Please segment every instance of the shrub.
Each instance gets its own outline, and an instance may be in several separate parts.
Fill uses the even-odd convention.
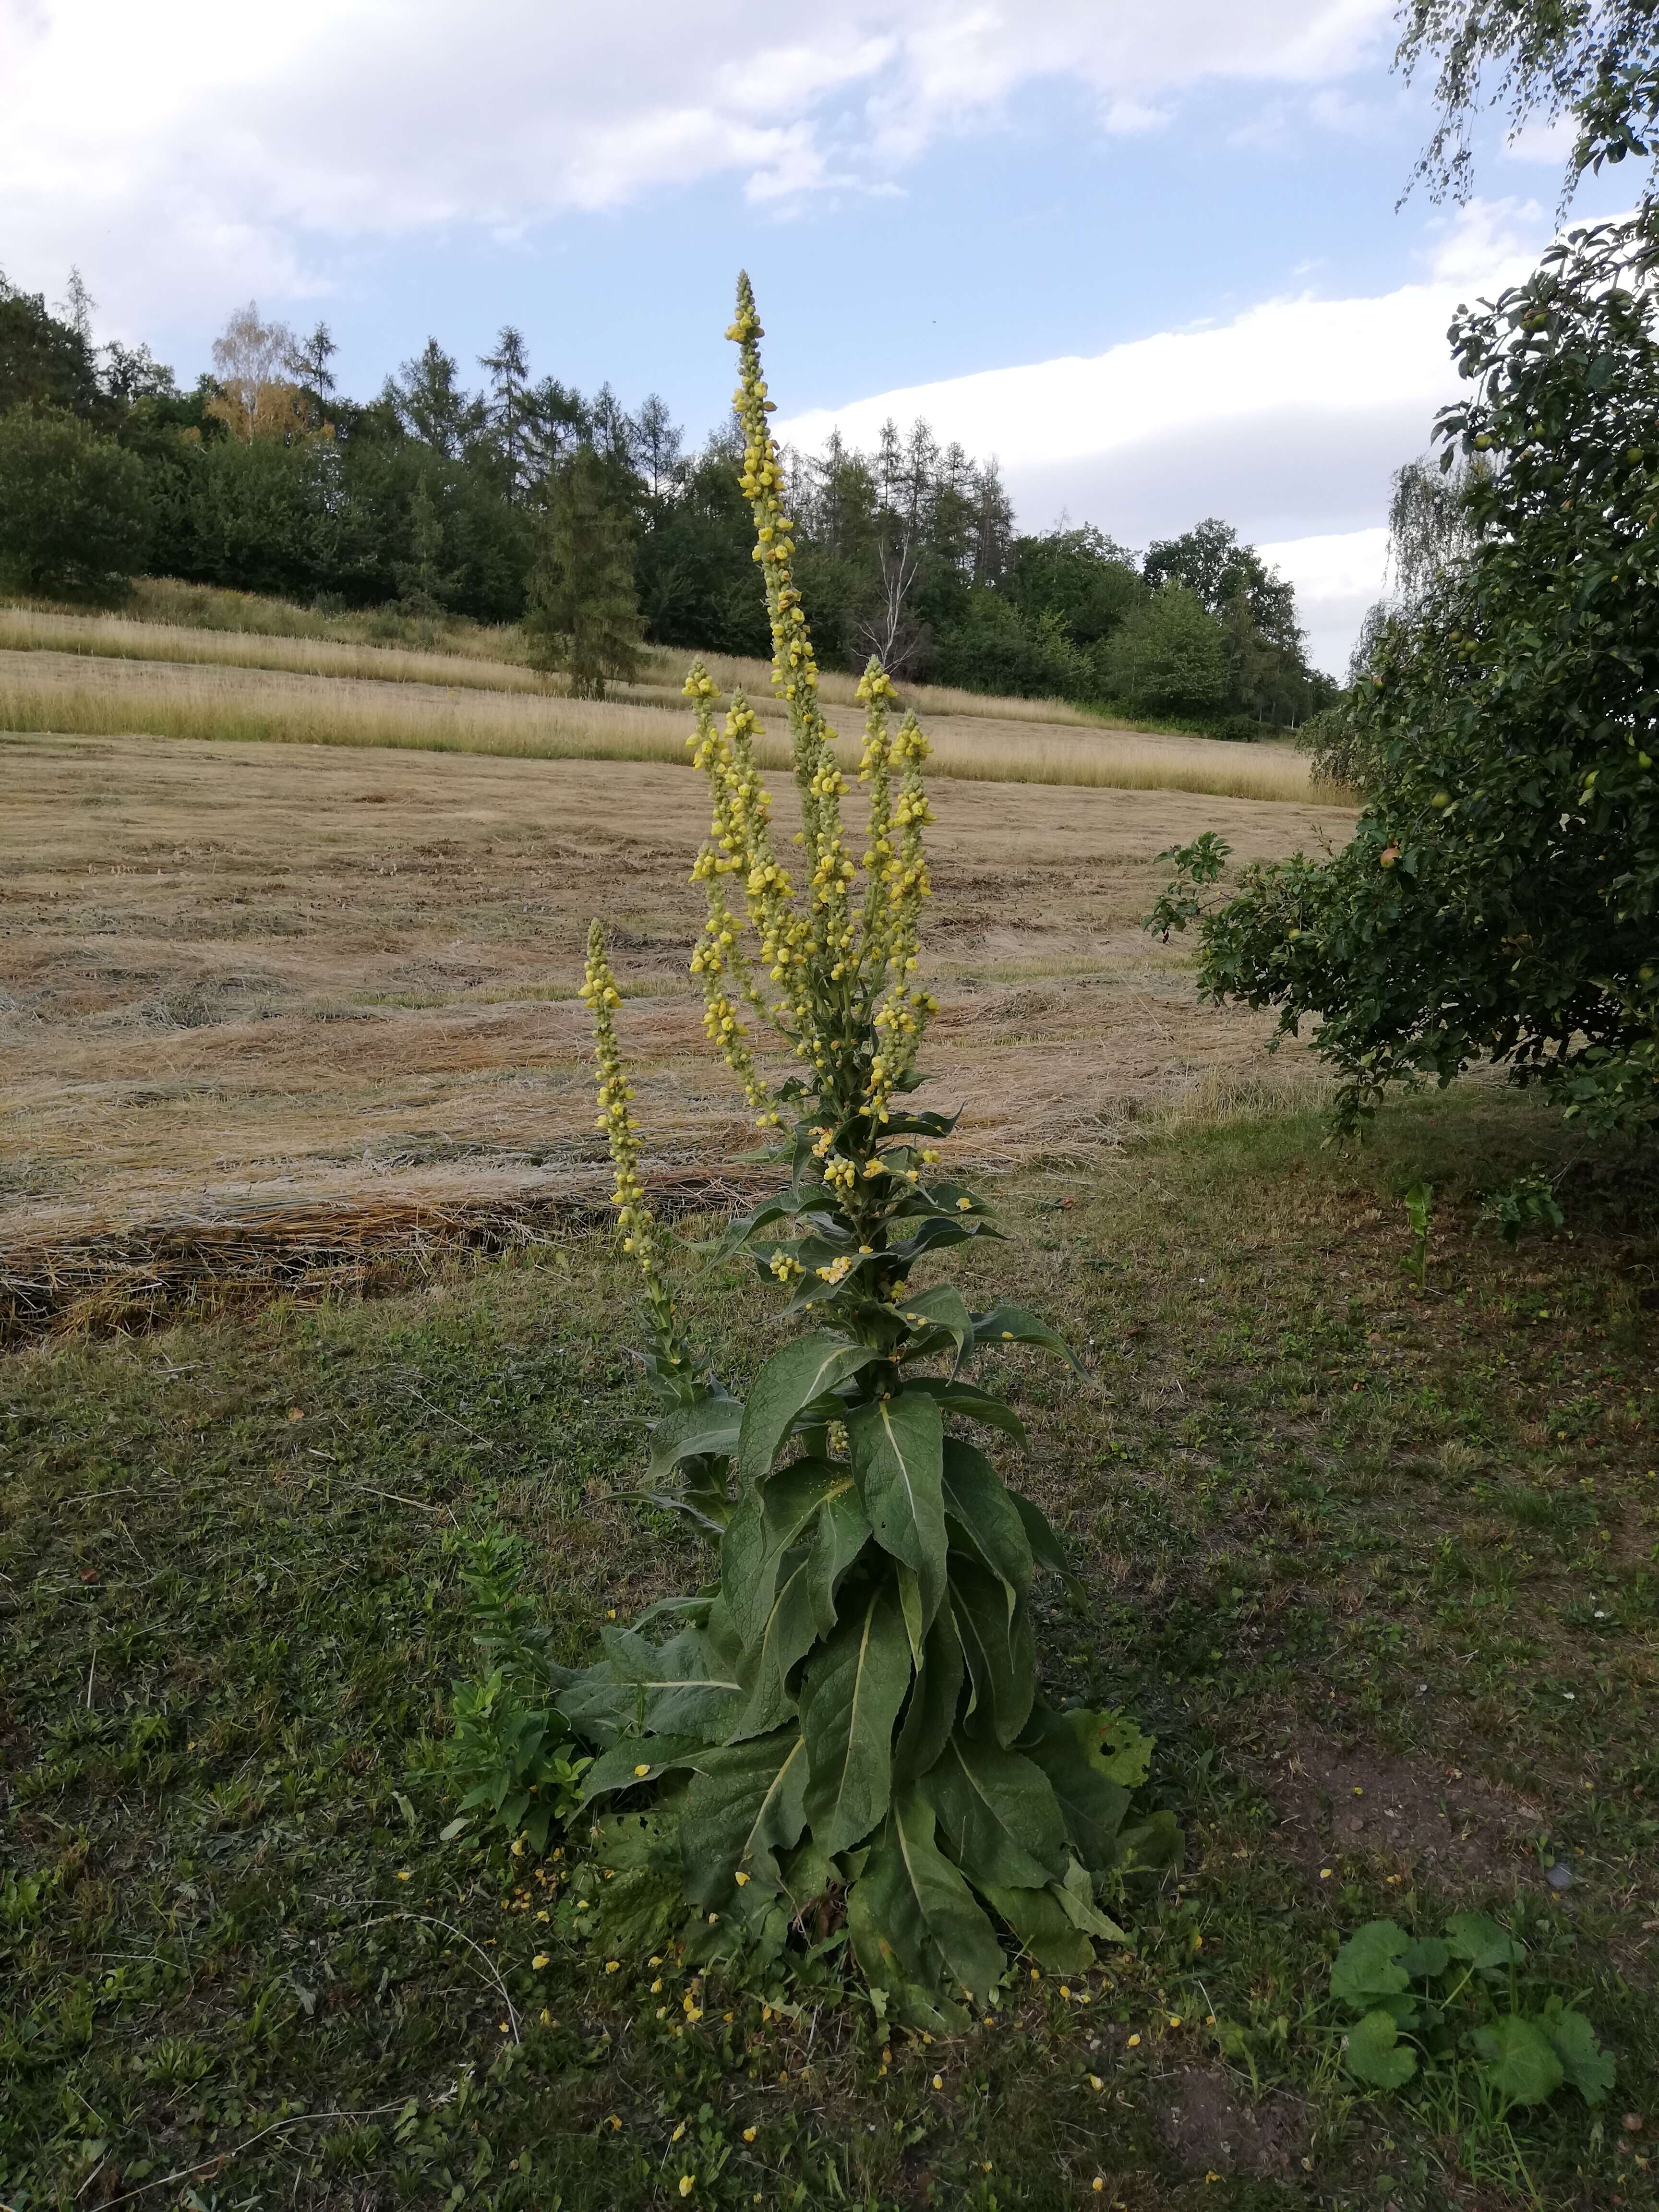
[[[1041,1963],[1076,1972],[1122,1934],[1101,1907],[1126,1869],[1168,1863],[1177,1841],[1170,1814],[1127,1820],[1151,1745],[1115,1714],[1053,1710],[1036,1692],[1031,1589],[1037,1571],[1066,1572],[1060,1545],[1039,1510],[1006,1486],[970,1432],[1024,1437],[1016,1413],[970,1370],[985,1352],[1026,1343],[1070,1357],[1041,1319],[1012,1303],[973,1313],[954,1286],[910,1281],[927,1256],[999,1234],[985,1201],[939,1166],[954,1117],[907,1106],[933,1000],[918,977],[920,919],[928,895],[922,735],[913,714],[891,729],[889,678],[873,660],[861,682],[870,820],[860,878],[841,813],[847,790],[820,711],[815,656],[793,571],[748,280],[738,294],[744,466],[800,802],[800,889],[781,860],[752,751],[756,715],[740,696],[720,723],[714,684],[699,665],[688,680],[714,823],[695,866],[708,908],[692,965],[703,987],[707,1032],[743,1086],[760,1126],[781,1133],[789,1181],[719,1240],[720,1256],[747,1253],[805,1330],[768,1360],[741,1401],[706,1375],[682,1336],[640,1175],[631,1097],[612,1023],[621,1000],[596,924],[583,992],[594,1013],[602,1123],[611,1139],[622,1234],[647,1282],[652,1373],[666,1410],[656,1431],[653,1478],[690,1471],[677,1497],[719,1535],[718,1581],[605,1636],[599,1662],[557,1683],[572,1723],[602,1747],[586,1783],[610,1880],[592,1893],[609,1942],[659,1942],[678,1927],[694,1960],[781,1955],[793,1923],[823,1937],[842,1923],[878,2009],[935,2029],[961,2020],[960,1995],[984,2002],[1006,1971],[999,1923]],[[799,1071],[774,1085],[757,1058],[757,1022],[774,1027]]]
[[[112,601],[123,597],[144,560],[149,532],[144,470],[140,461],[71,414],[45,404],[18,407],[0,416],[0,574],[15,586],[46,595]]]
[[[1226,647],[1220,626],[1190,588],[1169,583],[1129,612],[1100,651],[1099,665],[1108,691],[1133,713],[1205,713],[1219,706],[1227,687]]]

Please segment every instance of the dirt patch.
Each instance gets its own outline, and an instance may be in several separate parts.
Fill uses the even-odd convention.
[[[1241,2103],[1224,2069],[1194,2067],[1177,2073],[1158,2118],[1158,2130],[1169,2150],[1188,2169],[1264,2177],[1286,2175],[1298,2169],[1310,2133],[1299,2106],[1290,2098],[1274,2094],[1253,2106]]]
[[[1249,1765],[1250,1778],[1280,1814],[1277,1841],[1315,1872],[1342,1856],[1362,1855],[1383,1860],[1401,1874],[1419,1869],[1455,1880],[1511,1881],[1544,1817],[1540,1808],[1515,1794],[1468,1775],[1453,1760],[1436,1768],[1316,1741]]]

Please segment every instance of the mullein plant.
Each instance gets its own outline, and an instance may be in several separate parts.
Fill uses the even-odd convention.
[[[740,348],[744,473],[772,626],[774,684],[787,713],[802,827],[781,846],[752,751],[757,718],[740,695],[720,720],[715,687],[700,664],[686,682],[714,820],[693,872],[708,908],[691,966],[703,988],[706,1029],[790,1170],[787,1184],[728,1229],[716,1256],[748,1253],[803,1330],[765,1364],[741,1401],[705,1374],[683,1340],[641,1176],[631,1095],[613,1029],[619,996],[596,924],[586,978],[624,1243],[644,1272],[653,1340],[646,1364],[666,1410],[655,1427],[651,1480],[719,1535],[719,1575],[696,1595],[654,1607],[632,1630],[606,1630],[599,1663],[559,1680],[561,1705],[599,1753],[584,1781],[610,1882],[594,1891],[611,1942],[682,1938],[694,1960],[779,1959],[796,1929],[826,1942],[843,1930],[879,2011],[937,2031],[993,1997],[1009,1966],[1004,1933],[1041,1966],[1079,1972],[1122,1932],[1100,1907],[1126,1869],[1168,1863],[1176,1841],[1170,1815],[1127,1820],[1150,1744],[1115,1714],[1052,1709],[1036,1691],[1031,1590],[1039,1569],[1066,1573],[1060,1544],[1037,1507],[1006,1486],[975,1434],[1025,1439],[1018,1413],[970,1371],[981,1353],[1023,1342],[1071,1357],[1039,1318],[1012,1303],[974,1313],[955,1286],[910,1279],[929,1256],[999,1234],[984,1200],[939,1166],[956,1117],[907,1105],[934,1000],[918,979],[920,919],[928,895],[922,735],[912,714],[892,727],[892,684],[873,659],[862,679],[868,824],[859,862],[842,811],[848,788],[822,714],[811,639],[797,586],[751,289],[741,278],[732,337]],[[765,1024],[795,1060],[787,1080],[769,1082],[754,1042]]]

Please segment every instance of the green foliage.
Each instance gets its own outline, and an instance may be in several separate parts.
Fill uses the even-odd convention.
[[[1542,2103],[1565,2084],[1576,2088],[1587,2105],[1599,2105],[1615,2080],[1613,2060],[1601,2051],[1590,2022],[1555,1994],[1522,1985],[1525,1947],[1486,1915],[1451,1915],[1442,1936],[1414,1939],[1391,1919],[1369,1922],[1343,1944],[1331,1966],[1330,1996],[1342,2010],[1358,2016],[1342,2036],[1346,2070],[1367,2086],[1392,2093],[1418,2076],[1466,2068],[1501,2110]]]
[[[641,627],[633,581],[632,556],[628,521],[611,495],[603,462],[591,448],[583,447],[545,484],[524,625],[533,665],[568,673],[573,696],[603,698],[606,680],[630,680],[639,669]]]
[[[999,1234],[983,1200],[939,1169],[956,1117],[904,1107],[933,1000],[913,980],[926,876],[921,732],[888,729],[888,678],[871,662],[863,775],[871,789],[866,890],[858,904],[839,805],[845,787],[818,708],[811,642],[795,583],[747,280],[738,292],[745,471],[775,643],[775,681],[789,709],[811,901],[798,898],[770,844],[769,804],[752,763],[753,714],[739,696],[717,730],[712,683],[694,668],[697,754],[714,795],[714,830],[694,872],[708,890],[708,919],[692,964],[704,987],[708,1028],[766,1128],[782,1129],[789,1180],[720,1240],[719,1258],[745,1253],[807,1328],[764,1364],[740,1405],[689,1373],[637,1169],[638,1152],[611,1016],[621,1001],[595,925],[584,993],[594,1010],[602,1124],[611,1139],[621,1227],[647,1280],[658,1369],[675,1379],[680,1402],[658,1427],[654,1474],[695,1459],[702,1497],[718,1469],[719,1579],[708,1589],[605,1636],[599,1662],[557,1682],[571,1723],[601,1747],[584,1792],[590,1802],[650,1801],[644,1860],[592,1908],[613,1945],[679,1930],[696,1958],[781,1957],[792,1924],[842,1928],[878,2013],[941,2031],[991,1998],[1006,1969],[998,1922],[1035,1958],[1079,1971],[1122,1934],[1096,1899],[1128,1868],[1167,1865],[1176,1839],[1168,1820],[1125,1825],[1151,1745],[1110,1713],[1053,1711],[1036,1693],[1032,1595],[1038,1569],[1065,1571],[1059,1545],[1038,1509],[1007,1488],[968,1428],[1019,1429],[1012,1408],[970,1372],[985,1352],[1023,1342],[1070,1356],[1051,1328],[1011,1302],[974,1311],[949,1284],[912,1291],[911,1271],[930,1256]],[[769,1085],[750,1038],[758,1013],[793,1047],[799,1073]],[[778,996],[770,1001],[749,968],[744,933],[751,928]],[[611,1818],[599,1831],[613,1873],[623,1832]]]
[[[0,416],[0,577],[16,587],[48,595],[112,601],[119,599],[143,564],[150,533],[144,474],[140,464],[111,439],[64,410],[33,404]]]
[[[1341,1116],[1353,1121],[1392,1084],[1446,1083],[1486,1059],[1554,1091],[1567,1111],[1601,1123],[1645,1122],[1659,1109],[1659,963],[1652,957],[1659,848],[1652,767],[1659,685],[1651,521],[1659,466],[1652,426],[1659,399],[1651,218],[1572,233],[1524,285],[1459,318],[1454,347],[1473,395],[1441,418],[1445,449],[1486,457],[1465,494],[1474,542],[1381,637],[1347,709],[1364,763],[1366,805],[1352,842],[1337,854],[1247,869],[1234,896],[1202,914],[1200,982],[1210,998],[1279,1006],[1284,1032],[1318,1017],[1315,1048],[1342,1073]]]
[[[459,1792],[457,1815],[444,1832],[450,1838],[466,1832],[476,1812],[485,1814],[484,1828],[495,1827],[539,1852],[545,1850],[553,1823],[568,1821],[576,1808],[583,1777],[591,1762],[573,1745],[566,1716],[545,1701],[547,1632],[538,1625],[535,1607],[521,1590],[522,1547],[497,1531],[464,1544],[460,1574],[468,1595],[472,1634],[486,1663],[483,1679],[453,1686],[451,1735],[446,1761],[452,1784]]]
[[[1565,1217],[1554,1194],[1554,1184],[1551,1177],[1535,1164],[1524,1173],[1483,1196],[1479,1218],[1482,1225],[1494,1229],[1505,1243],[1513,1248],[1525,1231],[1536,1228],[1561,1229]]]
[[[1227,641],[1220,623],[1188,586],[1172,581],[1128,614],[1109,643],[1103,656],[1102,672],[1110,695],[1136,714],[1201,714],[1221,708],[1227,683]]]

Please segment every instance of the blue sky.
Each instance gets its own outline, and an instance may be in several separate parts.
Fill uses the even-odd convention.
[[[721,334],[738,264],[755,276],[781,427],[805,443],[924,412],[977,453],[999,454],[1026,526],[1090,520],[1136,546],[1218,511],[1268,547],[1297,583],[1317,655],[1336,666],[1379,576],[1389,471],[1425,444],[1434,408],[1453,388],[1443,332],[1455,302],[1516,276],[1550,234],[1561,150],[1540,133],[1517,149],[1489,133],[1470,209],[1398,201],[1426,130],[1426,101],[1390,74],[1394,9],[1376,0],[825,0],[795,15],[754,0],[617,0],[609,8],[533,0],[295,1],[276,24],[196,0],[0,0],[0,269],[56,299],[71,261],[83,270],[106,331],[147,339],[190,379],[231,308],[254,295],[265,313],[333,327],[344,388],[362,395],[433,332],[469,367],[505,320],[525,330],[537,368],[590,388],[606,378],[630,404],[654,388],[698,434],[726,405],[732,368]],[[1576,212],[1612,211],[1620,194],[1605,185]]]

